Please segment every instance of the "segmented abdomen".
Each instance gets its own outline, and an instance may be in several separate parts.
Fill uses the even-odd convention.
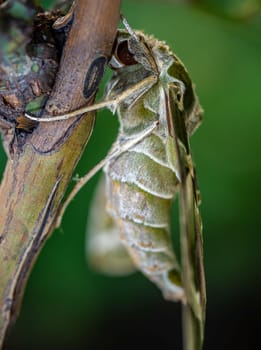
[[[132,258],[136,266],[140,270],[161,289],[165,297],[172,300],[179,300],[183,298],[183,290],[180,285],[179,268],[172,246],[170,236],[170,210],[174,196],[178,186],[178,182],[175,174],[168,165],[164,143],[159,136],[152,134],[130,150],[124,153],[106,167],[105,172],[106,176],[107,210],[114,220],[119,232],[120,237]]]

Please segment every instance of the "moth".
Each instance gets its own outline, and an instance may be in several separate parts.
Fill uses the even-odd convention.
[[[132,264],[156,285],[168,300],[179,301],[188,306],[198,322],[202,339],[205,308],[205,285],[202,246],[202,228],[199,207],[200,198],[189,143],[189,138],[201,122],[202,111],[188,72],[180,60],[165,43],[143,33],[132,29],[125,18],[121,18],[126,29],[118,31],[113,53],[109,65],[113,72],[113,76],[107,84],[105,100],[63,115],[44,118],[36,118],[27,114],[28,118],[42,122],[68,119],[90,111],[106,107],[118,115],[120,126],[118,136],[106,158],[78,182],[65,202],[60,218],[68,204],[79,190],[99,169],[103,168],[104,175],[95,199],[96,206],[92,209],[89,228],[88,250],[94,263],[104,272],[119,274],[131,271]],[[179,195],[181,262],[177,260],[170,236],[170,212],[173,201]]]

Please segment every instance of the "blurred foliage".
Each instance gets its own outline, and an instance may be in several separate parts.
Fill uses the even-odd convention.
[[[195,0],[191,2],[193,2],[198,5],[198,7],[210,12],[218,16],[222,16],[231,20],[235,20],[240,22],[244,22],[250,24],[253,28],[256,27],[256,29],[261,30],[261,0]]]
[[[228,16],[217,16],[219,9],[230,14],[233,5],[238,14],[245,5],[246,13],[250,13],[257,1],[217,1],[212,0],[190,1],[198,6],[185,6],[173,1],[145,1],[123,0],[122,11],[132,26],[168,42],[173,51],[179,55],[189,70],[196,85],[198,94],[205,111],[203,123],[191,140],[202,196],[202,211],[204,227],[204,242],[208,295],[208,307],[206,349],[240,349],[253,348],[258,336],[258,321],[261,305],[259,296],[261,291],[260,276],[261,217],[259,211],[261,188],[260,184],[261,162],[258,152],[261,145],[260,135],[261,125],[260,82],[261,70],[261,49],[260,24],[257,10],[253,11],[253,16],[242,16],[244,20],[230,20]],[[51,349],[129,349],[146,340],[151,348],[180,349],[179,305],[164,302],[159,291],[139,273],[123,278],[109,278],[97,274],[88,268],[84,254],[86,220],[92,196],[98,177],[95,177],[82,191],[70,206],[64,218],[61,229],[56,231],[46,244],[37,262],[29,281],[20,318],[10,338],[8,349],[43,349],[47,347]],[[116,135],[118,125],[115,117],[107,110],[98,113],[96,126],[85,153],[77,169],[77,173],[84,174],[106,154]],[[6,160],[3,150],[0,155],[2,171]],[[205,11],[206,5],[215,7],[215,11]],[[176,219],[172,226],[177,227]],[[198,5],[204,2],[204,8]]]
[[[211,9],[215,12],[226,14],[228,16],[236,18],[246,18],[254,15],[261,11],[261,5],[260,0],[199,0],[197,1],[193,1],[196,3],[200,6],[204,6],[207,8]]]

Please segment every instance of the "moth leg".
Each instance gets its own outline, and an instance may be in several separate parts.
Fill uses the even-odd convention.
[[[61,208],[58,214],[56,223],[56,227],[59,227],[61,223],[63,215],[70,202],[81,189],[95,174],[109,163],[141,141],[147,136],[152,133],[154,129],[158,126],[159,121],[156,121],[153,123],[142,132],[132,139],[127,141],[123,144],[116,144],[112,151],[93,168],[84,176],[78,180],[77,184],[74,187],[66,199]]]
[[[111,109],[115,111],[120,103],[132,95],[138,90],[141,90],[143,94],[144,92],[157,82],[158,78],[154,75],[151,75],[141,81],[140,81],[116,96],[109,100],[105,100],[94,104],[89,106],[85,106],[74,111],[59,115],[55,116],[47,117],[36,117],[30,114],[26,113],[25,114],[26,117],[32,120],[40,122],[49,122],[65,120],[78,116],[78,115],[92,111],[96,111],[106,107]]]

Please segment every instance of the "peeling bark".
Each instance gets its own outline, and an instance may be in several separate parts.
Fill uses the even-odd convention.
[[[74,169],[81,155],[92,130],[95,115],[91,114],[86,118],[78,117],[67,121],[50,123],[40,123],[36,129],[30,134],[26,133],[23,144],[15,142],[12,151],[12,158],[9,157],[0,189],[1,214],[0,219],[0,347],[4,340],[6,332],[17,316],[25,285],[34,262],[40,252],[43,245],[54,229],[58,210]],[[45,114],[50,115],[75,109],[87,103],[92,103],[98,85],[98,81],[91,87],[92,91],[87,101],[83,95],[85,78],[93,62],[100,57],[109,57],[116,33],[119,16],[120,0],[109,1],[105,0],[77,0],[75,8],[72,26],[64,47],[59,69],[56,79],[45,109]],[[15,98],[9,96],[5,104],[15,104]],[[35,84],[32,88],[37,95],[39,85]],[[16,132],[19,123],[15,117]],[[14,128],[12,123],[5,128]]]

